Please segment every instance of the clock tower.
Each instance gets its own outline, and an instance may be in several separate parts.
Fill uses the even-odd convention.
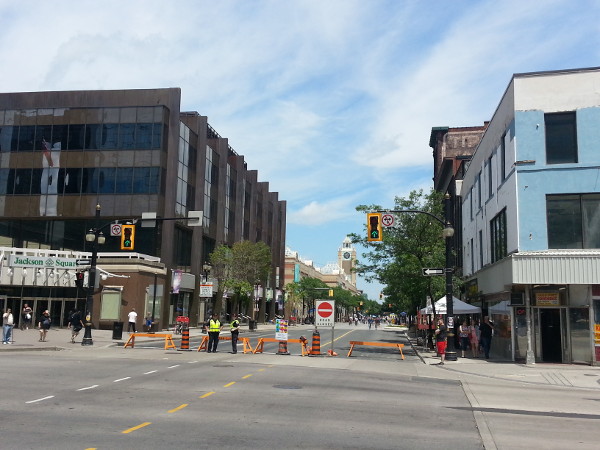
[[[344,240],[341,247],[338,250],[338,264],[344,273],[348,276],[351,281],[352,285],[356,286],[356,273],[352,270],[355,265],[356,257],[356,250],[353,246],[349,237],[347,236]]]

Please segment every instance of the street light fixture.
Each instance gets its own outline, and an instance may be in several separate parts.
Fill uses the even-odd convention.
[[[86,346],[93,345],[92,333],[91,331],[92,323],[91,319],[93,307],[93,296],[95,285],[97,267],[97,261],[98,245],[104,244],[106,239],[102,232],[97,227],[88,231],[85,236],[86,241],[92,244],[92,253],[88,278],[88,282],[86,300],[85,327],[84,336],[82,340],[82,346]],[[95,216],[97,224],[100,215],[101,207],[97,203]]]
[[[450,194],[446,193],[444,198],[445,224],[442,234],[445,239],[445,273],[446,295],[446,325],[448,342],[445,359],[451,361],[457,361],[457,353],[455,347],[453,299],[453,285],[452,252],[452,239],[455,231],[451,224],[452,215]]]

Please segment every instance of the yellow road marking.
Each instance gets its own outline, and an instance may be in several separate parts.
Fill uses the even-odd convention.
[[[227,384],[222,387],[229,387],[236,383],[237,382],[231,382]]]
[[[267,369],[262,368],[257,370],[260,372],[261,372]]]
[[[242,379],[246,379],[252,376],[252,374],[250,374],[243,376]]]
[[[340,339],[354,331],[356,330],[351,330],[334,339],[334,342]],[[321,344],[321,347],[323,347],[331,344],[331,341],[324,343]]]
[[[187,406],[189,405],[187,404],[183,404],[173,409],[168,411],[168,413],[172,413],[182,409],[186,407]]]
[[[215,393],[216,392],[212,391],[207,393],[206,393],[199,397],[200,398],[206,398]]]
[[[122,434],[126,434],[130,433],[139,429],[147,426],[151,424],[151,422],[145,422],[141,424],[123,431],[122,430]]]

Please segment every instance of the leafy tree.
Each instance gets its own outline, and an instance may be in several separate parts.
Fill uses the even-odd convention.
[[[362,255],[366,261],[357,263],[356,271],[368,280],[376,280],[385,285],[383,292],[386,296],[386,302],[392,304],[393,309],[413,313],[425,304],[425,298],[428,294],[434,300],[445,293],[445,277],[422,277],[422,269],[429,267],[445,267],[445,241],[441,234],[442,224],[425,213],[396,213],[394,227],[384,229],[382,242],[368,242],[365,235],[351,234],[352,241],[366,247],[368,251]],[[443,199],[441,194],[432,190],[429,194],[425,194],[420,190],[411,192],[407,198],[395,197],[394,210],[405,210],[424,211],[443,220]],[[356,211],[365,212],[385,209],[378,205],[359,205]]]
[[[232,292],[232,312],[237,313],[242,302],[245,310],[251,302],[254,286],[258,284],[265,286],[271,265],[271,255],[270,248],[262,242],[254,243],[247,241],[238,241],[230,248],[224,245],[220,245],[208,257],[213,268],[212,272],[214,277],[218,280],[218,289],[213,310],[217,315],[221,313],[223,295],[226,290]],[[261,303],[263,314],[258,317],[264,317],[264,303]]]

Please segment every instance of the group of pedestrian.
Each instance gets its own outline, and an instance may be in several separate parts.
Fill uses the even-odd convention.
[[[494,327],[488,316],[484,316],[483,322],[480,323],[476,320],[472,323],[466,319],[458,328],[459,344],[462,358],[466,357],[466,353],[470,348],[473,358],[477,358],[482,350],[485,359],[489,359],[489,356]],[[439,319],[437,327],[435,331],[437,353],[440,357],[440,364],[443,365],[445,360],[447,345],[447,329],[443,319]]]

